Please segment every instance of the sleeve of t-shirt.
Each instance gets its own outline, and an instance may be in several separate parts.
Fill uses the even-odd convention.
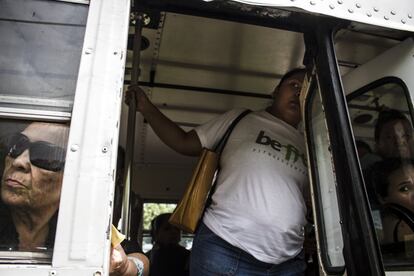
[[[213,149],[214,147],[223,136],[233,120],[246,109],[239,109],[234,109],[222,114],[206,123],[195,128],[195,130],[200,140],[201,144],[203,148]]]

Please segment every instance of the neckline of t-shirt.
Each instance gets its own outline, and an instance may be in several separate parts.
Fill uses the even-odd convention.
[[[286,122],[272,114],[266,110],[261,110],[261,113],[265,115],[264,116],[274,121],[276,121],[286,126],[290,129],[296,131],[294,132],[299,132],[299,130]]]

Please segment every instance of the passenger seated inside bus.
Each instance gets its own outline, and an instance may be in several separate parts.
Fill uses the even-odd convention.
[[[376,157],[372,156],[370,160],[384,160],[390,158],[414,158],[414,149],[413,128],[411,123],[405,115],[399,111],[394,109],[385,109],[380,112],[378,116],[374,132],[376,154],[377,152],[378,156]],[[371,206],[374,209],[381,205],[378,201],[376,195],[373,191],[375,190],[375,184],[372,180],[375,175],[373,175],[375,168],[375,163],[365,167],[364,172],[365,183],[367,187],[367,191]]]
[[[414,149],[413,128],[411,123],[405,115],[399,111],[394,109],[387,110],[384,110],[379,113],[375,129],[375,139],[377,152],[383,159],[388,158],[412,158],[414,153]]]
[[[126,254],[122,246],[119,244],[111,248],[110,261],[110,276],[148,276],[149,274],[150,265],[148,259],[144,254],[136,252],[137,253]]]
[[[5,164],[1,184],[0,231],[0,247],[10,250],[32,251],[49,250],[53,249],[62,181],[69,127],[63,124],[33,122],[21,132],[10,137],[6,151]]]
[[[392,159],[387,159],[376,164],[374,173],[375,191],[381,204],[382,230],[382,237],[380,237],[381,243],[390,243],[404,241],[408,239],[414,239],[413,230],[403,219],[395,215],[390,209],[394,206],[400,209],[414,219],[414,159],[406,159],[394,158]]]
[[[121,244],[111,248],[110,276],[126,276],[130,275],[135,276],[146,276],[149,274],[150,264],[148,258],[143,253],[137,239],[142,212],[142,208],[141,208],[136,195],[131,191],[130,196],[131,212],[130,235],[132,239],[124,239]],[[117,159],[117,167],[115,181],[115,190],[112,223],[116,228],[121,218],[123,195],[123,189],[124,185],[123,180],[124,170],[125,150],[120,146],[118,146]]]
[[[146,253],[150,261],[150,276],[162,276],[166,275],[177,276],[182,276],[189,275],[189,261],[190,251],[178,244],[181,238],[181,231],[176,227],[172,225],[168,221],[172,213],[165,213],[157,216],[151,222],[151,227],[150,231],[153,244],[152,249]]]
[[[381,159],[378,155],[374,154],[369,144],[361,140],[357,140],[355,141],[356,143],[357,151],[361,166],[362,170],[366,169],[376,162],[381,160]]]
[[[130,239],[125,239],[121,244],[123,248],[127,254],[135,252],[143,253],[141,245],[138,241],[139,228],[141,224],[142,218],[142,203],[140,197],[131,190],[130,195],[129,202],[131,207],[130,210],[130,223],[129,227],[130,235]],[[115,227],[117,227],[121,218],[123,197],[124,181],[123,177],[124,175],[124,169],[125,151],[122,146],[118,146],[117,164],[117,168],[115,182],[115,188],[114,203],[112,223]]]

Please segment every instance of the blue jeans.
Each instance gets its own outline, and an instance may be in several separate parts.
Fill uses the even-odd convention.
[[[297,256],[283,263],[277,265],[261,262],[242,250],[231,245],[213,233],[208,227],[201,223],[193,242],[190,261],[190,276],[215,276],[222,275],[253,276],[303,276],[306,268],[303,251]]]

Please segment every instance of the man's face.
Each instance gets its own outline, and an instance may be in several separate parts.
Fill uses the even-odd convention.
[[[299,98],[305,73],[298,73],[283,81],[274,93],[274,102],[271,108],[273,114],[277,117],[281,119],[291,125],[295,127],[298,125],[301,119],[300,101]]]
[[[388,178],[389,184],[387,190],[387,197],[384,198],[384,201],[390,203],[396,203],[414,212],[414,167],[411,165],[407,165],[403,167],[392,172]]]
[[[11,207],[30,209],[34,210],[45,206],[58,205],[60,197],[66,143],[68,130],[66,126],[49,123],[36,123],[31,124],[20,134],[19,134],[11,141],[5,161],[5,169],[2,177],[1,190],[1,194],[3,202]]]
[[[410,123],[404,120],[395,120],[387,123],[383,126],[379,135],[377,143],[377,150],[380,155],[384,158],[412,158],[413,156],[414,150],[413,131]]]

